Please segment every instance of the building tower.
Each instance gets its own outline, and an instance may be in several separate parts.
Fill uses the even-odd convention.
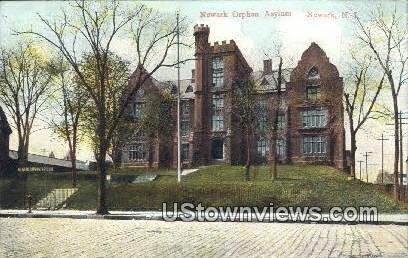
[[[198,165],[207,164],[209,159],[208,155],[209,151],[208,136],[208,102],[207,104],[209,68],[208,57],[210,46],[208,40],[210,30],[208,26],[200,25],[194,25],[195,49],[195,59],[196,57],[195,66],[195,86],[194,125],[194,135],[193,158],[193,162]]]

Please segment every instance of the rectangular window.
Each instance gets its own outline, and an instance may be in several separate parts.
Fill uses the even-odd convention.
[[[188,160],[189,158],[189,144],[182,144],[181,149],[181,158],[182,162],[184,160]]]
[[[145,104],[141,102],[135,102],[133,105],[133,114],[134,118],[140,118],[141,116],[142,110]]]
[[[306,96],[308,100],[315,101],[319,99],[320,99],[321,93],[320,87],[318,86],[310,86],[306,88]]]
[[[185,101],[184,100],[181,104],[181,115],[185,117],[188,117],[190,114],[190,103]]]
[[[212,120],[212,130],[215,131],[220,131],[224,130],[224,104],[224,97],[221,95],[213,95],[212,100],[213,109]]]
[[[285,114],[280,114],[278,115],[278,119],[277,123],[278,129],[282,129],[285,128],[286,124],[286,121]]]
[[[143,143],[137,143],[139,144],[129,146],[128,157],[130,161],[145,161],[146,159],[146,145]]]
[[[222,57],[214,57],[212,61],[212,70],[213,86],[216,87],[223,87],[224,81],[224,65]]]
[[[265,156],[266,158],[269,153],[269,142],[268,140],[264,138],[260,138],[257,142],[257,152],[259,156],[264,158]]]
[[[280,95],[279,98],[279,109],[281,110],[285,110],[286,106],[286,104],[284,96]]]
[[[327,141],[326,137],[322,136],[304,136],[303,139],[302,153],[305,155],[319,155],[326,154],[326,149]]]
[[[184,136],[188,136],[190,132],[190,123],[189,119],[182,119],[181,122],[180,126],[181,128],[181,135]]]
[[[326,127],[327,124],[328,110],[324,108],[315,108],[317,109],[313,109],[302,111],[302,124],[303,128],[313,128]]]
[[[138,130],[135,134],[135,138],[144,138],[145,136],[145,132],[142,130]]]
[[[286,143],[284,139],[277,139],[276,144],[276,152],[278,157],[281,158],[285,157],[286,155]]]
[[[259,100],[256,104],[255,113],[256,111],[257,121],[257,127],[258,131],[263,132],[265,132],[267,128],[267,105],[266,100]]]

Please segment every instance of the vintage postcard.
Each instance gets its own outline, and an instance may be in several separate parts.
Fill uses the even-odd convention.
[[[408,1],[368,1],[317,0],[313,1],[76,1],[0,1],[0,257],[408,257]]]

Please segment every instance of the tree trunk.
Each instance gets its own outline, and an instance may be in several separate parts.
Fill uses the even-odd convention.
[[[249,132],[248,132],[246,136],[247,144],[247,155],[245,169],[246,180],[249,181],[250,179],[250,175],[251,157],[251,136]]]
[[[399,198],[399,182],[398,178],[399,172],[398,174],[399,156],[399,125],[398,112],[399,112],[398,108],[398,104],[397,95],[393,93],[392,95],[393,99],[394,115],[394,136],[395,134],[394,141],[394,146],[395,150],[394,157],[394,196],[397,201]]]
[[[75,188],[77,185],[77,177],[76,160],[76,153],[75,149],[73,150],[72,150],[70,154],[71,158],[71,163],[72,169],[71,167],[72,177],[72,186]]]
[[[97,170],[99,173],[99,186],[98,190],[97,209],[96,213],[101,215],[108,214],[108,209],[106,203],[106,157],[108,146],[109,146],[108,141],[106,138],[106,123],[105,108],[104,104],[102,104],[99,111],[98,132],[99,141],[98,148],[98,154],[96,158],[97,162]],[[104,99],[100,102],[104,103]]]
[[[28,160],[28,147],[24,140],[20,139],[19,138],[18,149],[18,162],[19,166],[23,165],[27,165],[26,164]]]
[[[99,181],[97,209],[96,213],[101,215],[108,214],[108,210],[106,204],[106,161],[105,163],[106,155],[106,149],[104,146],[100,146],[97,161],[97,170],[99,173]]]
[[[272,156],[271,163],[271,175],[272,179],[277,179],[277,160],[276,145],[277,133],[275,128],[272,133],[271,144],[271,148],[270,152]]]
[[[357,147],[356,144],[356,135],[354,131],[350,127],[350,144],[351,148],[350,153],[350,172],[351,176],[355,178],[355,170],[356,172],[355,163],[355,159]]]

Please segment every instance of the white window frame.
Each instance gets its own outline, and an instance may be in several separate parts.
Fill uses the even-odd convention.
[[[327,152],[327,137],[325,136],[303,136],[302,143],[302,151],[303,155],[312,155],[310,156],[325,155]]]
[[[257,140],[257,153],[260,157],[264,158],[268,156],[270,148],[269,144],[269,140],[263,137],[262,137]]]
[[[131,161],[146,161],[147,159],[147,148],[146,144],[141,142],[142,143],[136,143],[128,147],[128,160]]]
[[[328,110],[325,108],[313,108],[315,109],[310,109],[301,111],[302,128],[323,128],[327,126],[328,118]]]

